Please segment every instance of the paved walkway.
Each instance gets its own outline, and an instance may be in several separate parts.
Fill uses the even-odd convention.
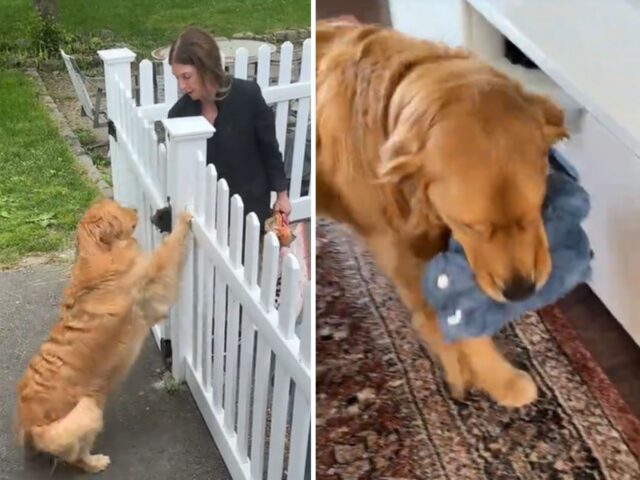
[[[114,394],[107,406],[105,429],[97,441],[95,451],[111,456],[112,463],[107,470],[96,477],[102,480],[171,480],[230,479],[229,474],[188,390],[184,387],[174,394],[168,394],[161,381],[165,370],[154,342],[150,335],[138,362],[125,382]],[[50,460],[42,458],[25,458],[24,453],[14,442],[15,387],[30,358],[47,337],[50,328],[57,318],[61,293],[66,280],[66,266],[41,265],[14,271],[0,272],[0,480],[77,479],[94,477],[59,465],[50,478]]]

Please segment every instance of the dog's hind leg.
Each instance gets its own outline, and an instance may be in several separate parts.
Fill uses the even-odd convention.
[[[502,354],[496,346],[492,338],[488,337],[480,337],[463,340],[457,343],[464,354],[472,371],[473,386],[487,393],[500,405],[513,408],[526,405],[536,400],[537,396],[537,386],[529,374],[513,366]]]
[[[69,463],[87,472],[96,473],[105,469],[110,463],[110,459],[108,456],[100,454],[90,454],[97,432],[95,433],[89,433],[80,440],[80,451],[77,460],[71,461]]]
[[[177,298],[181,267],[184,260],[189,230],[190,214],[182,213],[174,230],[153,253],[146,270],[140,298],[137,303],[137,307],[141,309],[147,322],[152,325],[162,321],[167,317],[170,308]]]
[[[103,411],[93,398],[82,397],[71,411],[64,417],[48,425],[33,427],[27,432],[33,444],[37,450],[49,453],[58,457],[68,463],[79,467],[90,472],[103,471],[109,463],[109,457],[102,455],[90,455],[89,451],[96,436],[103,429]]]

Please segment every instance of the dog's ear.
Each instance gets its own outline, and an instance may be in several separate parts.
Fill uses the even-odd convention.
[[[107,247],[111,247],[117,238],[119,232],[122,230],[121,225],[122,222],[116,217],[112,215],[105,215],[105,216],[100,223],[99,228],[99,233],[98,237],[101,243]]]
[[[437,96],[435,92],[427,91],[416,93],[414,86],[408,86],[399,90],[389,102],[384,117],[386,122],[383,128],[386,139],[380,150],[380,165],[378,169],[379,179],[384,182],[399,183],[421,172],[425,167],[425,152],[433,128],[437,125],[439,114],[444,107],[446,96]]]
[[[427,195],[429,181],[428,172],[424,165],[427,147],[421,142],[407,141],[407,137],[396,134],[389,139],[381,149],[381,165],[378,171],[380,182],[387,185],[392,201],[386,207],[392,215],[403,219],[403,228],[415,233],[423,231],[436,221],[431,203]]]
[[[554,102],[548,98],[541,95],[529,93],[525,93],[524,96],[526,101],[531,105],[538,109],[542,116],[543,122],[543,130],[549,146],[562,139],[569,137],[569,133],[565,126],[564,111]]]
[[[121,222],[114,215],[104,214],[97,217],[84,219],[79,226],[77,234],[77,251],[80,253],[98,248],[100,250],[110,250],[113,244],[118,239],[118,233],[121,229]]]

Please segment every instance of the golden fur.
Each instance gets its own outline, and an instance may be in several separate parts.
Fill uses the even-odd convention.
[[[137,357],[150,327],[166,318],[170,306],[176,298],[180,270],[191,216],[183,214],[174,230],[148,259],[141,251],[132,235],[137,223],[137,213],[111,200],[100,200],[92,205],[81,220],[77,233],[77,259],[72,269],[71,278],[63,294],[60,319],[39,351],[31,360],[18,386],[18,417],[20,442],[39,451],[47,452],[89,472],[101,471],[110,463],[109,457],[90,453],[96,435],[102,430],[104,405],[108,394],[126,374]]]
[[[545,190],[548,147],[566,134],[562,110],[546,98],[525,92],[520,85],[463,50],[410,38],[392,30],[370,25],[326,21],[317,23],[317,164],[317,212],[349,224],[363,237],[381,267],[393,280],[405,304],[411,309],[415,328],[439,358],[453,394],[461,397],[469,386],[482,389],[504,406],[521,406],[534,400],[538,392],[529,375],[512,367],[500,354],[490,338],[478,338],[451,344],[444,344],[434,314],[421,294],[420,279],[426,260],[444,249],[452,234],[463,246],[481,289],[498,301],[525,297],[544,284],[552,268],[540,212]]]

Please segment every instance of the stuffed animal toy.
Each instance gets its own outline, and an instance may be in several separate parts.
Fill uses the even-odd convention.
[[[296,258],[301,270],[301,274],[298,281],[299,285],[297,289],[298,294],[296,298],[296,315],[299,319],[303,308],[304,300],[304,287],[310,280],[310,272],[309,247],[305,232],[304,224],[300,222],[292,225],[280,212],[274,212],[272,216],[265,221],[265,230],[276,234],[280,245],[278,267],[278,276],[276,286],[276,298],[275,300],[276,308],[279,308],[283,261],[288,254],[293,254]]]
[[[294,241],[296,237],[291,228],[287,219],[279,212],[274,212],[274,214],[265,221],[265,230],[268,232],[274,232],[278,239],[281,247],[288,247]]]
[[[451,238],[448,250],[437,255],[428,262],[422,280],[423,293],[434,309],[445,340],[449,342],[465,338],[495,334],[506,324],[522,316],[525,312],[537,309],[552,303],[571,291],[574,287],[590,278],[592,254],[587,236],[580,224],[590,211],[590,201],[587,192],[579,185],[576,171],[553,149],[549,156],[551,170],[547,178],[547,190],[542,213],[552,261],[552,271],[546,284],[532,296],[522,301],[501,303],[490,298],[479,288],[460,244]]]

